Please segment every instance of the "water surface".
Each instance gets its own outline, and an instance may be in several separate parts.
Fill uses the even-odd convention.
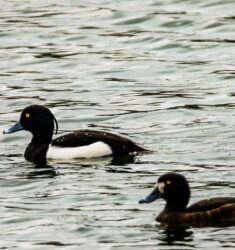
[[[60,132],[81,128],[105,129],[126,135],[147,148],[154,150],[153,154],[137,157],[134,162],[116,161],[110,158],[64,162],[51,161],[43,168],[38,168],[23,159],[23,152],[31,137],[26,131],[10,135],[1,135],[0,140],[0,212],[1,216],[0,249],[110,249],[183,249],[235,249],[234,228],[193,228],[177,229],[160,226],[153,220],[163,207],[164,201],[146,205],[139,205],[138,200],[148,193],[159,176],[168,171],[175,171],[183,174],[189,179],[192,190],[191,202],[214,196],[234,196],[235,130],[234,41],[234,0],[184,1],[179,0],[115,1],[106,0],[94,1],[0,1],[1,6],[0,33],[0,86],[1,108],[0,114],[1,130],[18,120],[21,110],[29,104],[40,104],[48,106],[58,119]]]

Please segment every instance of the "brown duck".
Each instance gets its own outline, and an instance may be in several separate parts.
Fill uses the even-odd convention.
[[[189,185],[186,179],[183,175],[176,173],[168,173],[163,175],[159,178],[155,188],[147,197],[139,201],[139,203],[148,203],[152,202],[157,199],[162,198],[166,201],[166,205],[163,211],[157,216],[156,221],[165,224],[173,226],[228,226],[235,225],[235,198],[225,197],[218,197],[199,201],[188,207],[187,207],[190,197],[190,190]]]

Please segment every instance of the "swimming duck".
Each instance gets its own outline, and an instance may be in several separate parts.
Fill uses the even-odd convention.
[[[52,138],[55,126],[56,134],[58,130],[58,124],[56,119],[52,113],[47,107],[39,105],[32,105],[27,107],[22,111],[19,122],[3,131],[4,134],[13,133],[22,130],[26,130],[32,133],[33,136],[31,141],[27,147],[24,156],[28,161],[37,162],[41,162],[48,158],[57,159],[89,158],[108,156],[110,155],[115,156],[133,154],[140,152],[148,152],[145,149],[137,145],[132,141],[122,136],[102,131],[88,130],[87,129],[74,131],[74,132],[61,136],[53,140]]]
[[[176,173],[168,173],[159,177],[157,184],[153,191],[145,198],[139,201],[139,203],[148,203],[152,202],[157,199],[162,198],[166,201],[166,205],[163,211],[157,216],[156,221],[165,224],[173,226],[214,226],[219,225],[224,226],[231,225],[235,225],[235,198],[231,198],[227,197],[223,198],[220,197],[202,200],[193,204],[192,206],[187,207],[190,197],[190,190],[188,182],[184,176],[180,174]]]

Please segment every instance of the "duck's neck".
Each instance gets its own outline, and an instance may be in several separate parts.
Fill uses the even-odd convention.
[[[174,192],[172,192],[165,194],[164,198],[166,201],[166,205],[165,209],[168,211],[177,212],[184,211],[186,208],[190,198],[190,190],[188,186],[189,185],[184,185],[179,189],[175,189]]]
[[[186,206],[185,205],[175,204],[169,204],[167,203],[164,209],[164,211],[169,212],[183,212],[186,208]]]
[[[33,132],[33,137],[30,143],[27,147],[24,155],[27,160],[38,164],[39,163],[46,163],[46,155],[49,145],[51,142],[52,138],[52,134],[50,133],[41,133],[35,132],[34,134]]]
[[[52,133],[47,133],[43,132],[45,133],[39,132],[35,132],[34,134],[33,132],[33,137],[31,143],[37,145],[50,144],[52,140]]]
[[[37,164],[38,165],[47,163],[46,162],[46,154],[49,146],[50,145],[46,143],[42,144],[35,144],[32,139],[30,144],[27,147],[24,155],[27,160],[33,162]]]

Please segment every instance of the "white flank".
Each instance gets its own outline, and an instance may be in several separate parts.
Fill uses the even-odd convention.
[[[111,155],[112,153],[110,146],[100,141],[99,141],[92,144],[86,146],[76,147],[62,147],[52,146],[50,145],[48,150],[47,153],[47,158],[56,159],[65,159],[84,158],[92,158],[106,156]]]

